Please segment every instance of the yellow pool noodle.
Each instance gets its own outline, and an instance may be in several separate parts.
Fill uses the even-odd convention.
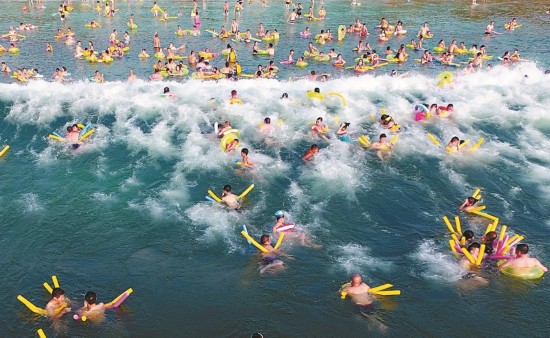
[[[476,261],[476,265],[480,265],[483,259],[484,254],[485,252],[486,246],[485,244],[481,244],[479,253]]]
[[[492,224],[491,231],[496,231],[497,225],[498,227],[499,219],[500,218],[496,218]]]
[[[30,310],[35,313],[46,316],[47,315],[47,311],[44,309],[40,308],[36,306],[26,299],[21,295],[18,295],[17,298],[20,301]]]
[[[56,276],[54,275],[52,276],[52,280],[54,287],[55,288],[59,288],[59,284]]]
[[[452,236],[451,237],[454,241],[459,242],[459,240],[455,233],[454,233],[450,235]]]
[[[0,151],[0,157],[2,157],[10,148],[10,146],[8,145],[4,147],[3,150]]]
[[[51,286],[46,282],[44,282],[43,285],[47,292],[51,295],[53,290]]]
[[[347,107],[347,102],[344,96],[341,94],[337,92],[329,92],[325,95],[332,95],[340,97],[342,100],[344,107]]]
[[[401,291],[399,290],[389,290],[385,291],[379,291],[373,294],[385,296],[400,295],[401,293]]]
[[[477,188],[472,195],[472,197],[476,198],[479,194],[481,190],[480,188]]]
[[[468,144],[469,144],[470,140],[471,139],[466,139],[464,142],[459,145],[459,149],[461,149]]]
[[[254,184],[251,184],[248,188],[239,195],[238,196],[239,200],[240,199],[244,198],[254,187]]]
[[[66,139],[58,137],[58,136],[51,134],[49,134],[49,138],[62,142],[66,142]]]
[[[486,206],[479,206],[475,208],[468,211],[465,212],[471,213],[477,211],[485,210],[486,208]]]
[[[377,287],[371,288],[368,289],[369,293],[372,293],[380,291],[385,290],[392,287],[394,285],[392,284],[386,283],[388,284],[384,284]]]
[[[506,245],[512,244],[510,243],[515,240],[515,239],[519,237],[519,235],[517,234],[513,236],[506,242]]]
[[[490,232],[492,228],[492,224],[488,224],[484,234],[485,235],[489,232]]]
[[[469,212],[477,215],[494,221],[499,219],[495,216],[485,213],[476,210],[472,210]]]
[[[277,241],[275,246],[273,247],[276,249],[278,249],[282,243],[283,239],[285,235],[285,233],[283,232],[281,232],[279,237]]]
[[[390,141],[391,144],[395,144],[397,142],[399,134],[395,134]]]
[[[450,222],[448,218],[446,217],[448,216],[444,216],[443,219],[445,223],[447,226],[447,227],[451,234],[455,233],[455,231]]]
[[[499,241],[502,241],[505,235],[506,229],[507,231],[507,226],[505,225],[503,225],[501,229],[499,237]]]
[[[79,140],[79,141],[83,141],[84,140],[94,133],[95,131],[95,129],[92,129],[90,130],[83,135]]]
[[[463,235],[460,240],[460,245],[465,246],[466,244],[466,239]]]
[[[106,308],[107,307],[112,306],[114,304],[127,293],[130,294],[134,291],[133,290],[132,288],[129,288],[114,299],[111,302],[104,304]]]
[[[342,290],[340,298],[343,299],[345,299],[347,295],[347,292],[343,291]]]
[[[40,338],[47,338],[43,330],[42,329],[38,329],[37,332],[37,333],[39,337]]]
[[[246,239],[250,241],[251,245],[252,244],[261,251],[265,253],[269,252],[269,251],[258,243],[243,230],[241,233]]]
[[[480,146],[484,141],[484,137],[481,137],[476,144],[473,145],[470,149],[470,150],[474,150],[480,147]]]
[[[435,136],[430,133],[427,133],[428,138],[430,138],[430,139],[436,146],[440,146],[441,145],[440,143]]]
[[[221,203],[222,201],[212,190],[208,190],[208,193],[216,202]]]
[[[449,240],[449,242],[450,248],[453,253],[459,253],[456,250],[455,245],[455,241],[453,239]]]
[[[460,222],[460,218],[457,216],[455,216],[455,226],[458,234],[462,234],[461,224]]]
[[[276,125],[278,127],[283,124],[283,119],[281,118],[280,117]]]
[[[470,263],[475,264],[476,262],[472,255],[468,252],[466,248],[461,248],[461,250],[464,255],[470,262]]]

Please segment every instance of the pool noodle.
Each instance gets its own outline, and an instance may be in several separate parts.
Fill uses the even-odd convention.
[[[128,289],[117,297],[112,301],[106,304],[105,305],[105,309],[109,309],[118,307],[133,291],[133,290],[134,289],[130,288]]]
[[[40,308],[36,306],[26,299],[21,295],[18,295],[17,298],[20,301],[30,310],[35,313],[46,316],[47,315],[47,311],[44,309]]]
[[[43,285],[47,292],[51,295],[53,291],[52,287],[46,282],[44,282]]]
[[[392,284],[386,283],[388,284],[384,284],[377,287],[371,288],[368,289],[369,293],[374,293],[380,291],[385,290],[393,286]]]
[[[274,245],[274,249],[278,249],[282,243],[283,239],[285,235],[284,231],[282,234],[281,232],[275,246]]]
[[[249,242],[261,251],[265,253],[266,253],[270,252],[265,248],[259,244],[247,233],[243,230],[241,233]]]
[[[460,220],[458,216],[455,216],[455,226],[458,234],[462,234],[462,232]]]
[[[446,224],[448,229],[451,233],[451,234],[455,233],[455,231],[450,222],[448,218],[446,217],[448,216],[444,216],[443,219],[445,223]]]
[[[254,187],[254,184],[251,184],[248,188],[239,195],[238,196],[239,200],[240,199],[244,198]]]
[[[46,336],[43,330],[42,329],[38,329],[37,332],[37,333],[39,337],[40,338],[46,338]]]
[[[435,136],[430,133],[427,133],[428,138],[430,138],[430,139],[436,146],[440,146],[441,145],[439,141],[435,138]]]
[[[208,190],[208,193],[216,202],[221,203],[222,201],[212,190]]]
[[[476,261],[476,265],[481,265],[481,261],[482,262],[486,247],[486,245],[485,244],[481,244],[479,253]]]
[[[470,262],[470,263],[475,264],[476,262],[472,255],[468,252],[466,248],[461,248],[461,250],[464,255]]]
[[[50,278],[52,278],[52,283],[53,281],[54,288],[59,288],[59,286],[60,288],[59,283],[56,276],[54,275]]]
[[[2,157],[10,148],[10,147],[8,144],[7,147],[6,145],[2,151],[0,151],[0,157]]]
[[[248,233],[246,225],[243,224],[242,226],[244,233],[245,231],[248,235]],[[248,244],[251,245],[252,245],[250,241],[250,240],[247,239]]]

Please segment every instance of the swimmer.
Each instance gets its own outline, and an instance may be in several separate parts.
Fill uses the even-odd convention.
[[[262,256],[262,260],[259,271],[263,273],[269,270],[273,271],[275,269],[280,269],[284,268],[284,262],[281,260],[275,258],[276,255],[285,256],[291,258],[291,256],[285,255],[279,250],[274,248],[271,244],[271,237],[266,234],[261,236],[260,241],[260,245],[268,251],[268,252],[259,251],[258,253]]]
[[[174,99],[177,97],[171,92],[169,87],[164,87],[163,92],[163,96],[169,98]]]
[[[161,74],[160,75],[160,71],[157,67],[154,71],[154,73],[148,78],[152,81],[161,81],[163,78]]]
[[[252,168],[254,167],[254,164],[250,159],[248,155],[249,154],[249,150],[247,148],[243,148],[241,151],[241,155],[242,159],[241,162],[242,162],[241,166],[243,167]]]
[[[323,119],[322,117],[318,117],[314,125],[311,129],[313,133],[317,135],[319,137],[327,141],[328,141],[328,137],[325,134],[329,129],[327,125],[323,123]]]
[[[387,135],[383,133],[379,136],[379,140],[371,144],[371,148],[377,151],[377,154],[380,159],[384,159],[382,157],[382,153],[384,152],[388,152],[393,148],[393,144],[386,141],[387,137]]]
[[[503,264],[499,266],[500,270],[506,267],[515,268],[528,268],[537,267],[541,269],[545,272],[549,271],[538,259],[530,257],[528,254],[529,250],[529,246],[526,244],[518,244],[515,250],[516,258],[508,260]]]
[[[319,148],[317,144],[313,144],[305,153],[302,158],[303,161],[307,161],[313,158],[315,154],[319,151]]]
[[[348,128],[350,124],[349,122],[342,122],[339,127],[339,128],[336,133],[337,137],[342,141],[346,142],[350,142],[351,140],[349,135],[348,134]]]
[[[265,135],[270,135],[273,133],[274,129],[273,125],[271,123],[271,119],[268,117],[266,117],[260,127],[260,132]]]
[[[447,145],[446,148],[448,151],[453,153],[456,152],[460,152],[460,139],[456,136],[454,136]]]
[[[469,261],[467,257],[463,256],[459,262],[459,267],[466,273],[462,277],[463,281],[464,280],[470,281],[480,286],[484,286],[488,284],[488,282],[485,278],[481,277],[475,272],[471,271],[475,268],[475,265]],[[475,242],[470,244],[467,249],[468,251],[474,259],[475,262],[480,252],[480,243]]]
[[[241,208],[241,205],[238,200],[236,195],[235,195],[230,191],[232,190],[231,185],[225,185],[222,192],[221,198],[223,202],[224,203],[229,207],[236,210]]]
[[[70,312],[71,308],[66,306],[70,305],[69,304],[69,300],[65,298],[65,291],[60,288],[54,288],[51,294],[51,298],[45,307],[48,316],[55,320],[60,318],[66,313]]]
[[[81,129],[79,128],[77,124],[73,124],[75,125],[69,126],[67,128],[67,132],[65,136],[65,140],[66,139],[68,143],[72,144],[73,148],[78,148],[80,143],[80,139],[79,141]]]
[[[136,80],[137,80],[137,76],[134,74],[133,70],[129,70],[129,75],[127,80],[128,82],[132,82]]]
[[[494,253],[494,241],[497,239],[498,235],[495,231],[490,231],[483,236],[482,237],[482,244],[486,244],[485,254],[490,255]]]
[[[465,200],[461,205],[459,208],[460,211],[465,211],[467,212],[476,208],[475,204],[476,204],[478,200],[474,197],[469,197],[465,199]]]
[[[96,322],[100,321],[104,319],[105,305],[101,302],[97,304],[96,293],[92,291],[88,291],[85,295],[85,298],[83,307],[76,311],[76,314],[74,318],[80,317],[81,318],[85,316],[89,319]]]
[[[237,139],[235,139],[228,144],[226,144],[226,147],[225,152],[227,152],[228,153],[236,150],[239,144],[239,140]]]
[[[471,230],[465,230],[462,235],[463,238],[464,236],[465,241],[465,245],[468,246],[473,243],[474,239],[475,239],[474,234],[475,233]]]
[[[340,291],[346,295],[349,295],[353,302],[359,305],[364,306],[368,306],[372,305],[372,299],[369,294],[370,287],[362,281],[362,278],[360,274],[354,274],[351,278],[348,285],[342,287]]]

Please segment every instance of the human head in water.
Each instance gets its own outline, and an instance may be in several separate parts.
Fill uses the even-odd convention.
[[[320,93],[320,90],[317,86],[314,90],[315,93]]]
[[[96,304],[97,299],[96,294],[96,293],[92,291],[88,291],[85,295],[85,300],[87,304],[91,305]]]
[[[170,92],[170,91],[169,87],[165,87],[164,90],[164,92],[165,94]]]
[[[231,185],[225,185],[223,189],[224,192],[231,192],[232,188],[231,189]]]

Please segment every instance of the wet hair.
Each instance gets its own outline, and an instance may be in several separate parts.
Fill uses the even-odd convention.
[[[236,95],[237,93],[237,91],[236,90],[232,90],[231,93],[231,95]]]
[[[474,205],[477,201],[478,200],[474,197],[468,197],[467,200],[469,204]]]
[[[318,145],[317,144],[313,144],[310,149],[312,149],[312,150],[317,148],[318,150]]]
[[[51,294],[52,298],[57,298],[65,294],[65,291],[63,289],[59,288],[53,288]]]
[[[451,143],[452,142],[460,141],[460,139],[456,136],[455,136],[451,139]]]
[[[231,185],[225,185],[223,189],[225,192],[231,192]]]
[[[271,119],[268,117],[267,116],[264,120],[265,125],[266,124],[270,124],[271,123]]]
[[[490,243],[491,242],[497,238],[497,233],[495,231],[491,231],[484,235],[485,239],[485,241]]]
[[[248,155],[249,151],[247,148],[243,148],[241,151],[241,153],[243,153],[247,155]]]
[[[315,94],[316,93],[320,93],[320,89],[318,87],[314,89]]]
[[[383,132],[380,136],[380,138],[387,138],[387,135],[384,133]]]
[[[89,304],[96,304],[96,293],[92,291],[88,291],[85,295],[85,301]]]
[[[518,244],[516,247],[516,252],[518,252],[522,254],[527,254],[529,252],[529,248],[527,244]]]
[[[467,230],[463,232],[463,237],[467,240],[473,239],[474,237],[474,232],[471,230]]]
[[[164,93],[166,93],[170,92],[170,91],[169,87],[165,87],[164,89]]]
[[[260,244],[264,244],[264,242],[270,243],[270,235],[265,234],[260,237]]]
[[[288,98],[288,94],[287,93],[283,93],[281,97],[281,99],[283,99]]]
[[[313,69],[310,73],[311,75],[315,75],[316,73]]]
[[[469,253],[472,249],[477,248],[479,249],[480,248],[480,244],[476,242],[475,242],[471,244],[470,244],[467,249],[468,249],[468,251]]]

